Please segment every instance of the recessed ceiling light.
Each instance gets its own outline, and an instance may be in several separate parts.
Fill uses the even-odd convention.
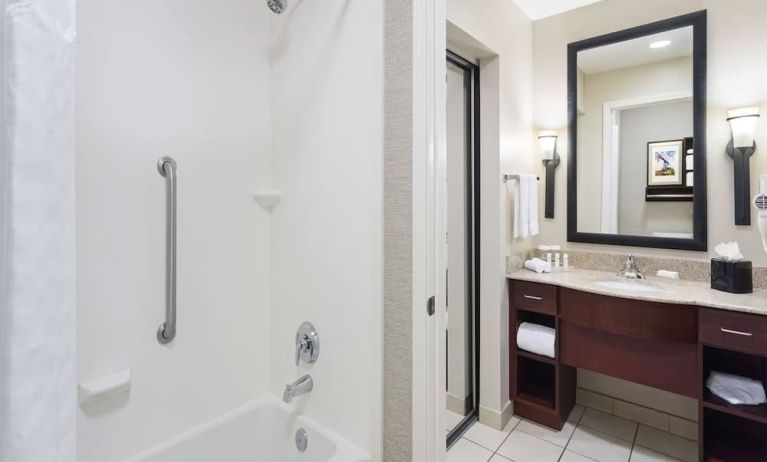
[[[668,46],[672,43],[671,42],[670,40],[659,40],[661,41],[657,41],[650,44],[649,47],[653,49],[663,48]]]

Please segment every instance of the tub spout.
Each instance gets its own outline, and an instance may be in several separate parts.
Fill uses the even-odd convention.
[[[310,375],[307,374],[297,380],[291,384],[286,385],[285,390],[283,396],[283,401],[287,403],[291,402],[294,397],[310,392],[313,388],[313,380]]]

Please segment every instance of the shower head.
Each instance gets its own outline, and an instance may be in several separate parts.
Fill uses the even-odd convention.
[[[267,0],[267,5],[274,13],[278,14],[282,14],[287,7],[287,0]]]

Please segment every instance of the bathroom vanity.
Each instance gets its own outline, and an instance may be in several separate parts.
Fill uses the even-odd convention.
[[[611,273],[582,270],[544,274],[538,274],[523,270],[508,275],[510,294],[510,391],[516,414],[550,427],[561,429],[575,403],[577,367],[694,398],[699,401],[699,454],[703,461],[767,461],[767,406],[734,406],[715,396],[705,388],[705,382],[711,370],[734,374],[767,382],[767,290],[758,290],[748,295],[738,295],[714,291],[705,283],[681,281],[632,282],[619,280]],[[556,332],[555,358],[547,358],[517,349],[516,332],[521,322],[530,322],[554,328]]]

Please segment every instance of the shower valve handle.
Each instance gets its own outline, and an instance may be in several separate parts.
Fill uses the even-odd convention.
[[[296,346],[295,361],[298,366],[301,360],[307,363],[314,363],[317,359],[319,355],[319,338],[316,330],[312,324],[308,322],[304,322],[299,328],[295,340]]]

